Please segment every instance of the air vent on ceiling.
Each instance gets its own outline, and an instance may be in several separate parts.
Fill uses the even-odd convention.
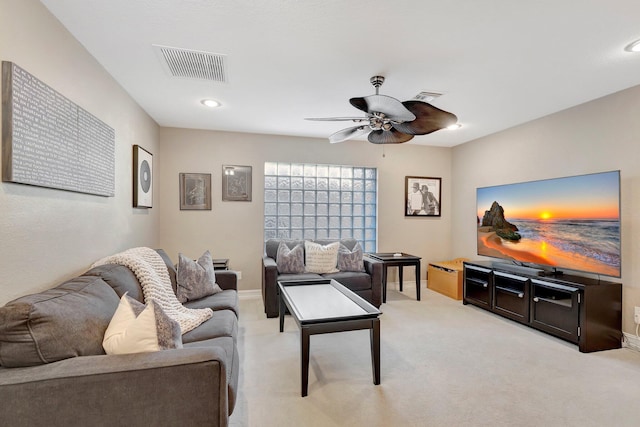
[[[423,91],[419,93],[413,98],[416,100],[426,102],[430,102],[443,95],[442,93],[426,91]]]
[[[177,77],[199,79],[227,83],[226,68],[226,55],[207,52],[170,47],[158,45],[153,45],[166,71],[172,76]]]

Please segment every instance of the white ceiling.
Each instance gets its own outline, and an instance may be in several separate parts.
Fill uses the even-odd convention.
[[[368,78],[380,74],[387,78],[379,93],[407,101],[423,90],[445,93],[432,104],[457,115],[463,127],[456,131],[444,130],[415,138],[411,143],[449,147],[523,123],[626,88],[640,84],[640,55],[623,51],[625,45],[640,37],[640,0],[548,0],[526,1],[500,0],[60,0],[40,0],[49,9],[160,126],[326,138],[335,131],[353,125],[348,122],[305,122],[304,117],[358,116],[362,114],[348,103],[349,98],[374,94]],[[154,44],[227,55],[228,84],[172,77],[167,74],[153,48]],[[220,109],[208,109],[199,103],[204,98],[215,98],[224,104]]]

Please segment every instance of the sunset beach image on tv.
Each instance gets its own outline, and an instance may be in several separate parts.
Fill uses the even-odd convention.
[[[620,171],[600,173],[480,188],[477,189],[477,251],[479,255],[503,259],[526,265],[548,266],[557,269],[566,269],[617,277],[621,277],[620,210]]]

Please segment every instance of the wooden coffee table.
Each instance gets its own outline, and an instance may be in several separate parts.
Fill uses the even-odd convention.
[[[278,282],[280,325],[280,332],[283,332],[285,311],[287,307],[298,325],[301,332],[301,397],[307,396],[308,386],[310,335],[366,329],[370,330],[373,381],[374,385],[380,384],[380,322],[378,316],[382,313],[372,305],[336,281],[327,279],[321,280],[285,281]]]

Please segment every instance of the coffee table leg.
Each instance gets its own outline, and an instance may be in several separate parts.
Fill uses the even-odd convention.
[[[420,301],[420,263],[419,261],[416,265],[416,271],[415,275],[416,279],[416,287],[417,301]]]
[[[382,279],[383,283],[383,303],[386,303],[387,291],[387,265],[384,265],[383,263],[383,275]]]
[[[279,327],[280,332],[283,332],[284,323],[285,311],[285,304],[278,288],[279,311]]]
[[[402,293],[403,289],[403,265],[399,265],[398,267],[399,273],[399,289]]]
[[[373,382],[376,386],[380,384],[380,322],[378,318],[372,320],[372,327],[370,331],[371,347],[372,366],[373,376]]]
[[[310,336],[308,328],[302,327],[301,330],[301,396],[303,397],[307,396],[308,392],[308,382],[309,362],[309,358]]]

